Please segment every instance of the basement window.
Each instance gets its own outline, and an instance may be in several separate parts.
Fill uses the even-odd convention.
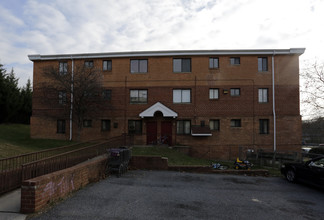
[[[190,120],[181,120],[177,121],[177,134],[190,134],[191,122]]]
[[[83,127],[92,127],[92,120],[83,120]]]
[[[66,130],[66,124],[65,120],[59,119],[61,120],[57,120],[57,133],[61,134],[65,134]]]
[[[102,120],[101,123],[101,130],[104,131],[109,131],[110,129],[110,120]]]

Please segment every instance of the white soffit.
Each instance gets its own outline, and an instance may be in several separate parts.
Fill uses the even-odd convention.
[[[157,102],[157,103],[153,105],[144,111],[139,114],[139,115],[141,118],[148,117],[154,117],[154,114],[158,111],[162,112],[164,118],[165,117],[171,117],[175,118],[179,115],[178,114],[161,103],[159,102]]]
[[[163,51],[142,51],[120,52],[96,53],[67,54],[59,54],[47,55],[33,54],[28,56],[31,61],[43,60],[80,59],[108,58],[127,57],[142,57],[165,56],[190,56],[211,55],[209,56],[216,55],[276,55],[281,54],[285,55],[294,54],[300,55],[304,53],[305,48],[291,48],[289,49],[253,49],[247,50],[249,49],[241,50],[185,50]]]

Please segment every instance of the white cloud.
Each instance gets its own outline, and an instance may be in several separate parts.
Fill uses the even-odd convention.
[[[32,78],[32,63],[28,60],[27,55],[36,53],[45,54],[98,52],[144,50],[210,49],[275,48],[306,47],[306,52],[300,59],[323,57],[324,43],[321,29],[324,25],[324,0],[309,1],[299,0],[274,0],[270,1],[262,0],[234,0],[230,1],[220,0],[163,0],[122,0],[95,0],[89,1],[67,0],[46,1],[36,0],[30,0],[22,7],[25,13],[18,13],[0,6],[0,31],[2,35],[0,43],[0,56],[1,62],[14,67],[17,73],[23,75],[22,80],[26,80],[27,71]],[[19,84],[25,85],[25,81]]]
[[[9,26],[13,25],[16,26],[20,26],[24,25],[24,22],[19,18],[18,18],[15,16],[8,10],[0,5],[0,18],[2,22],[3,23],[8,25]]]

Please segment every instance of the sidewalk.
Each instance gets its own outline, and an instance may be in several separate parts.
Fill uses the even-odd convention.
[[[25,220],[27,216],[28,215],[21,214],[20,212],[20,208],[21,200],[20,202],[21,196],[21,190],[19,189],[13,191],[0,196],[0,219],[3,220]]]

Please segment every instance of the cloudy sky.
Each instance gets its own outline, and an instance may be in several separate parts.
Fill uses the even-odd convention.
[[[27,54],[50,54],[151,50],[224,49],[285,49],[295,47],[306,47],[306,53],[300,57],[302,63],[306,60],[324,60],[324,0],[93,0],[89,1],[81,0],[0,0],[0,63],[4,64],[8,71],[14,68],[16,75],[20,78],[19,85],[24,86],[28,78],[32,79],[32,62],[28,60]]]

